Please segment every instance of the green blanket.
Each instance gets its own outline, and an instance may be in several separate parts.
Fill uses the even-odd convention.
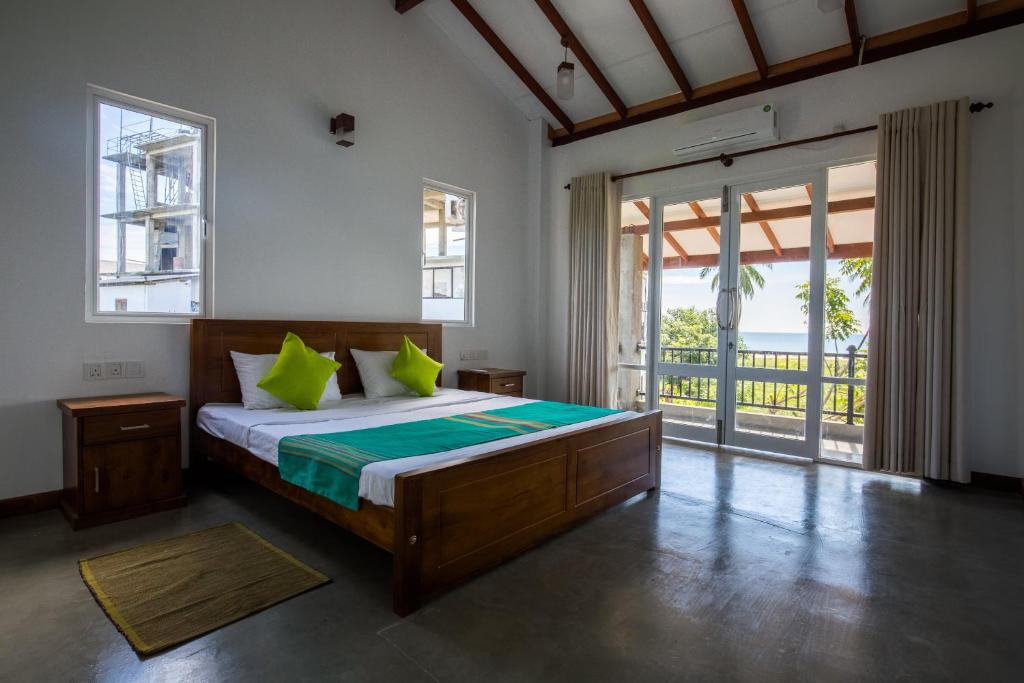
[[[284,437],[279,442],[279,469],[282,479],[327,498],[353,510],[358,510],[359,478],[363,467],[374,462],[437,453],[596,419],[619,411],[608,409],[553,402],[536,402],[513,407],[344,432]]]

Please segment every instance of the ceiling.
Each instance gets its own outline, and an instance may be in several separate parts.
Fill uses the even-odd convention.
[[[681,90],[629,0],[554,0],[553,5],[628,108],[677,95]],[[645,4],[694,90],[740,76],[757,77],[757,66],[731,0],[647,0]],[[472,7],[576,126],[598,117],[615,117],[612,104],[571,50],[568,58],[576,64],[575,96],[569,101],[555,99],[555,71],[564,56],[559,33],[534,0],[468,0]],[[805,56],[843,47],[851,60],[851,34],[843,8],[827,13],[818,10],[817,0],[746,0],[745,4],[768,65],[779,65]],[[556,129],[564,127],[486,41],[451,0],[427,0],[411,11],[424,12],[485,76],[529,118],[543,117]],[[967,0],[854,0],[860,34],[870,39],[899,29],[960,13],[966,17]],[[992,13],[997,8],[1019,9],[1020,4],[1006,0],[978,0],[977,6]]]

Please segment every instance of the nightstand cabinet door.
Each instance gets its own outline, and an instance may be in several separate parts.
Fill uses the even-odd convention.
[[[121,509],[181,496],[181,464],[177,436],[163,436],[153,438],[114,442],[82,447],[81,487],[83,512],[87,514]]]

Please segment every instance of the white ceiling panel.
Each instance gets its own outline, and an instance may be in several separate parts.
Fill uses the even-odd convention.
[[[658,52],[649,52],[608,68],[604,72],[609,81],[613,83],[616,91],[628,106],[650,101],[680,91]]]
[[[965,10],[966,2],[962,0],[856,0],[856,4],[861,32],[868,36],[874,36],[904,27]]]
[[[756,65],[750,52],[739,24],[735,22],[731,24],[725,24],[674,43],[672,47],[690,83],[695,87],[712,83],[756,70]]]
[[[798,0],[751,15],[758,37],[769,64],[776,64],[848,43],[849,35],[843,10],[824,13],[818,10],[816,0]]]

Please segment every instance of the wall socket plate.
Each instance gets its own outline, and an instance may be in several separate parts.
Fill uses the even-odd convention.
[[[99,362],[85,362],[82,364],[83,376],[83,380],[88,381],[95,381],[105,379],[104,368],[104,364]]]
[[[124,377],[130,379],[145,377],[145,369],[144,362],[140,361],[124,361]]]
[[[488,351],[485,349],[468,349],[460,351],[460,360],[465,361],[483,361],[488,359]]]
[[[104,374],[107,379],[124,379],[124,363],[120,361],[104,362]]]

